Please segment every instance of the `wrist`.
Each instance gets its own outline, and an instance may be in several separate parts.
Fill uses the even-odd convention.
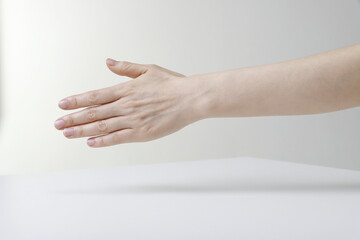
[[[216,87],[214,83],[214,78],[213,74],[216,73],[212,73],[208,74],[193,75],[186,78],[191,86],[191,101],[190,105],[196,120],[200,120],[213,117],[215,97],[214,96]]]
[[[246,89],[252,80],[253,70],[248,68],[237,69],[234,69],[218,72],[189,76],[190,82],[194,82],[194,95],[197,96],[194,102],[194,107],[200,119],[210,118],[231,117],[240,117],[246,115],[246,111],[250,111],[248,102],[249,96],[246,96]]]

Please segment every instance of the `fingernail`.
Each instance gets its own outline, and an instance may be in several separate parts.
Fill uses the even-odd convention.
[[[87,142],[88,145],[91,146],[95,144],[95,139],[88,139]]]
[[[74,133],[74,129],[72,128],[67,128],[65,129],[64,130],[64,135],[67,137],[69,137],[73,135]]]
[[[58,119],[60,120],[56,120],[54,126],[55,124],[55,128],[60,129],[64,127],[65,125],[65,121],[62,119]]]
[[[114,66],[115,65],[117,61],[113,59],[109,58],[107,58],[106,63],[111,66]]]
[[[69,101],[65,99],[63,100],[61,100],[58,105],[59,105],[60,108],[65,108],[69,107]]]

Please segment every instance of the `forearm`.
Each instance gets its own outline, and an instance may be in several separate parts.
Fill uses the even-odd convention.
[[[243,68],[213,73],[190,76],[197,81],[201,87],[198,94],[201,98],[201,109],[204,118],[221,117],[235,117],[281,115],[292,115],[321,113],[335,111],[360,105],[360,44],[294,60],[260,66]]]

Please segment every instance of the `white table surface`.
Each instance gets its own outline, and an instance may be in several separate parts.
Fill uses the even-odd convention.
[[[360,240],[360,171],[355,171],[252,158],[231,158],[142,165],[124,166],[113,168],[74,170],[36,174],[5,176],[0,177],[0,240],[49,239],[53,240],[92,239],[160,240],[195,239],[213,240],[218,239],[234,240],[243,239],[272,239],[276,240],[333,239]]]

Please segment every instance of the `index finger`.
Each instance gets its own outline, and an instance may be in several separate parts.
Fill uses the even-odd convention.
[[[59,107],[63,109],[68,110],[91,106],[96,105],[108,103],[117,100],[122,96],[119,90],[119,87],[115,86],[111,86],[113,87],[109,87],[101,89],[89,91],[84,93],[71,96],[65,98],[61,100],[58,104]]]

